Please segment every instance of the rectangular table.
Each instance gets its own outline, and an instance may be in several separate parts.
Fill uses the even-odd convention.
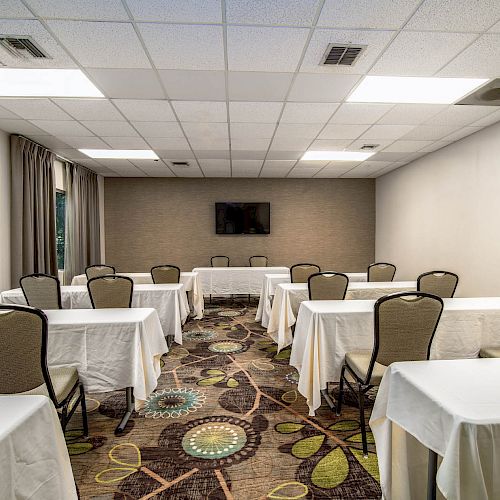
[[[263,327],[267,328],[269,324],[269,318],[271,313],[272,301],[275,291],[276,286],[281,283],[289,283],[291,280],[290,273],[286,274],[265,274],[262,284],[258,307],[255,320],[261,323]],[[345,273],[349,278],[349,282],[367,282],[367,273],[363,273]]]
[[[268,334],[278,345],[278,351],[291,344],[293,340],[292,332],[292,328],[295,323],[301,302],[308,300],[308,287],[307,283],[281,283],[277,285],[267,330]],[[413,281],[403,281],[399,282],[355,282],[349,283],[345,299],[350,300],[360,300],[377,299],[383,296],[391,293],[416,290],[417,284]]]
[[[153,308],[157,310],[163,330],[165,336],[173,336],[177,343],[182,344],[182,326],[189,314],[189,306],[182,284],[168,284],[164,285],[146,284],[134,285],[132,308]],[[62,309],[91,309],[92,307],[89,295],[86,286],[61,286]],[[18,288],[0,293],[0,301],[7,304],[26,304],[22,289]]]
[[[180,281],[178,281],[184,285],[184,290],[188,293],[188,297],[192,299],[192,303],[195,319],[203,319],[204,305],[203,293],[198,273],[194,272],[180,272]],[[118,275],[129,277],[133,280],[134,284],[153,284],[151,273],[117,273]],[[74,286],[87,285],[87,278],[85,274],[74,276],[71,285]]]
[[[71,465],[65,441],[56,411],[50,399],[45,396],[1,395],[0,403],[0,497],[7,499],[31,499],[76,500],[77,496]]]
[[[321,390],[325,390],[328,382],[338,382],[346,351],[369,350],[373,349],[374,327],[374,300],[345,300],[343,301],[305,301],[301,303],[294,334],[290,362],[299,372],[298,390],[307,399],[311,416],[321,404]],[[431,359],[453,359],[476,358],[482,346],[500,347],[500,297],[487,297],[485,298],[464,298],[444,299],[444,309],[434,337],[431,349]]]
[[[289,268],[285,267],[200,267],[192,270],[199,274],[204,295],[229,295],[233,294],[238,295],[259,295],[261,291],[263,278],[265,274],[285,274],[289,273]]]
[[[429,450],[443,458],[436,477],[432,455],[430,479],[435,479],[440,492],[448,499],[465,499],[483,500],[500,498],[500,402],[499,397],[500,359],[476,359],[472,360],[433,361],[393,363],[387,370],[380,385],[370,421],[370,425],[375,438],[383,495],[386,500],[417,500],[426,498],[426,490]]]

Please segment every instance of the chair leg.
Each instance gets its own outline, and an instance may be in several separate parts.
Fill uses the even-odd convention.
[[[126,411],[123,416],[121,421],[115,430],[115,435],[120,435],[124,430],[134,410],[134,404],[133,387],[126,387]]]
[[[364,405],[365,395],[363,391],[362,385],[358,382],[358,392],[359,414],[360,422],[362,438],[362,444],[364,457],[367,458],[368,456],[368,450],[365,419],[364,409]]]
[[[250,293],[249,295],[248,293],[248,305],[250,305],[251,297]]]
[[[339,392],[338,399],[336,407],[336,416],[340,416],[341,412],[341,408],[343,399],[344,383],[345,365],[343,365],[341,371],[340,381],[339,386]]]
[[[80,384],[80,398],[81,396],[80,402],[82,413],[83,430],[84,438],[87,438],[89,433],[88,424],[88,420],[85,395],[83,384]]]

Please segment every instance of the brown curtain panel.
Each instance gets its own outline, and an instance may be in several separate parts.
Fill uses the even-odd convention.
[[[56,226],[55,209],[54,154],[45,148],[23,137],[11,135],[12,202],[12,218],[11,231],[12,267],[11,276],[13,285],[19,282],[20,277],[29,273],[39,272],[57,276]]]
[[[100,240],[100,215],[99,198],[98,175],[83,167],[68,162],[64,164],[66,197],[65,262],[64,283],[70,285],[73,277],[84,272],[86,267],[90,265],[101,263]]]

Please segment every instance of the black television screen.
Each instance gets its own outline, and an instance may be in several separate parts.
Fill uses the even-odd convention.
[[[225,202],[225,203],[215,203],[216,217],[216,234],[270,234],[270,203],[251,203]]]

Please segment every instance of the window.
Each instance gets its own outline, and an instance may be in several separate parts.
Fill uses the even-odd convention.
[[[64,267],[65,239],[65,226],[66,204],[66,192],[57,190],[56,195],[56,233],[57,251],[57,255],[58,269],[63,271]]]

